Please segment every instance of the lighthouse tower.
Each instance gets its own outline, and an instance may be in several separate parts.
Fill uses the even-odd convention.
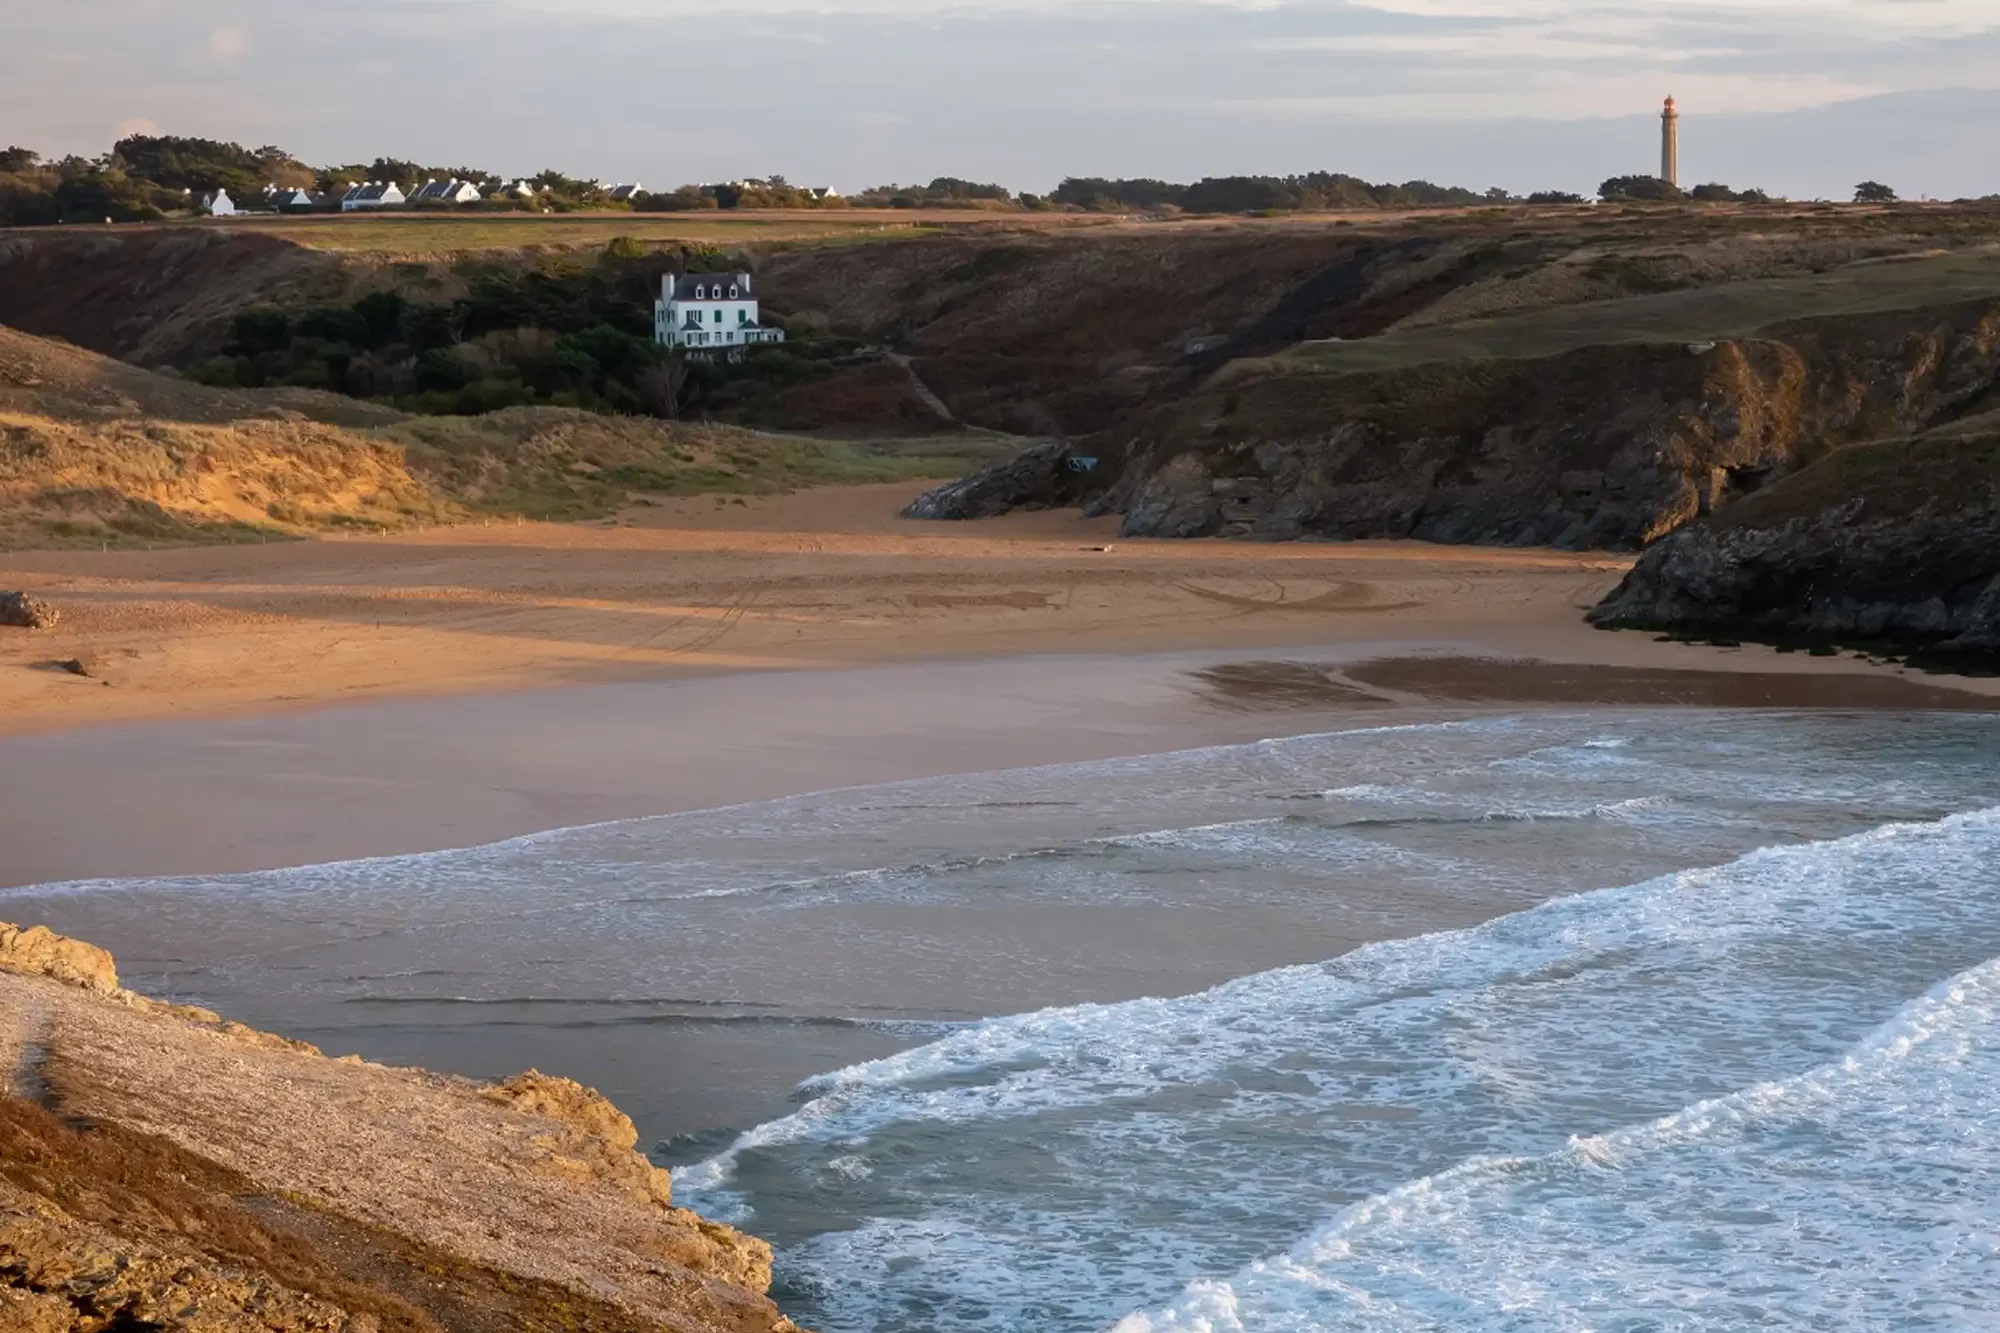
[[[1678,152],[1679,148],[1678,127],[1679,118],[1674,97],[1668,96],[1665,101],[1662,117],[1662,135],[1660,179],[1671,185],[1678,187]]]

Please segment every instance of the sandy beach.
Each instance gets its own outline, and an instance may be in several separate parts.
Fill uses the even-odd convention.
[[[1889,707],[1990,706],[2000,682],[1917,676],[1856,660],[1662,642],[1587,628],[1579,614],[1622,576],[1627,560],[1604,554],[1374,543],[1276,545],[1116,540],[1112,522],[1052,511],[960,525],[896,519],[913,485],[820,490],[746,501],[678,500],[630,510],[614,524],[463,527],[392,537],[150,551],[21,553],[0,557],[0,587],[25,586],[62,608],[58,629],[0,638],[0,883],[20,884],[89,876],[208,873],[462,846],[550,828],[875,781],[1163,750],[1463,708],[1590,702]],[[1272,674],[1272,663],[1373,661],[1361,678]],[[1495,675],[1488,658],[1566,664]]]

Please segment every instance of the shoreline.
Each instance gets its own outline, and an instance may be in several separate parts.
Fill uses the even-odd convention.
[[[0,886],[103,877],[211,874],[480,845],[528,833],[860,784],[1148,753],[1384,719],[1572,703],[2000,708],[2000,680],[1916,676],[1904,668],[1757,648],[1715,648],[1587,627],[1581,616],[1630,566],[1622,555],[1387,542],[1266,544],[1115,539],[1115,521],[1049,510],[957,524],[897,517],[923,483],[815,489],[738,501],[705,496],[639,505],[608,525],[527,524],[272,545],[0,554],[0,587],[25,586],[64,613],[53,631],[0,631]],[[1300,680],[1287,662],[1314,670],[1380,659],[1369,680]],[[1486,660],[1552,663],[1496,678]],[[89,676],[54,669],[74,657]]]
[[[0,890],[95,879],[203,876],[462,850],[554,831],[896,782],[1150,755],[1312,733],[1572,709],[1732,708],[1825,711],[2000,711],[2000,695],[1950,688],[1880,669],[1767,670],[1765,661],[1687,668],[1519,659],[1475,643],[1360,643],[1332,646],[1143,654],[1026,654],[1002,658],[689,675],[641,681],[377,700],[288,712],[120,723],[0,737],[0,779],[15,796],[0,809]]]

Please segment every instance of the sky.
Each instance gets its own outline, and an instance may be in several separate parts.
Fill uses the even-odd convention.
[[[1671,92],[1682,109],[1682,183],[1712,180],[1805,198],[1844,197],[1861,178],[1884,180],[1910,198],[2000,194],[2000,0],[1036,0],[0,0],[0,139],[52,155],[102,153],[120,133],[160,131],[282,146],[313,164],[400,158],[519,174],[544,169],[656,187],[765,174],[846,190],[952,174],[1042,192],[1071,174],[1161,177],[1340,170],[1375,180],[1425,179],[1477,188],[1592,190],[1606,176],[1656,170],[1659,104]]]

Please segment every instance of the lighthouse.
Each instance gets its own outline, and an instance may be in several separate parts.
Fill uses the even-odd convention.
[[[1660,179],[1670,185],[1678,187],[1678,124],[1679,118],[1674,97],[1668,96],[1665,101],[1662,117],[1661,162]]]

